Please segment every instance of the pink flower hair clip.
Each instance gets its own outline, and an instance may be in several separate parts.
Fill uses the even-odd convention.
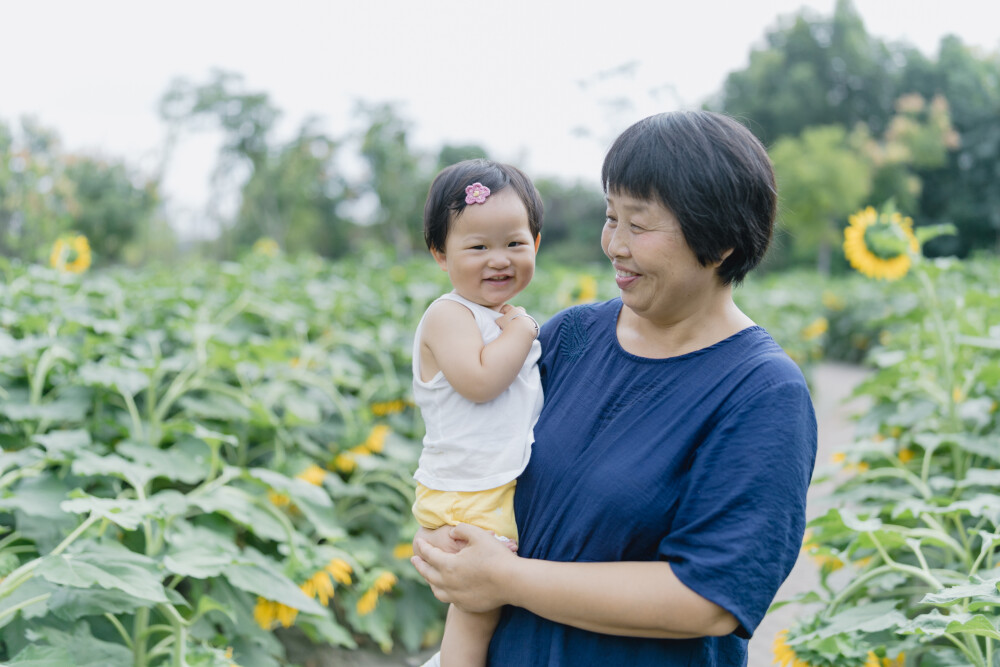
[[[490,189],[478,182],[466,187],[466,196],[465,200],[466,204],[481,204],[485,202],[491,193]]]

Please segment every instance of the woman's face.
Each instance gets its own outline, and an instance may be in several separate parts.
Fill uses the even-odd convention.
[[[607,217],[602,234],[602,249],[612,262],[624,305],[639,315],[657,324],[670,325],[675,324],[711,305],[711,298],[722,284],[715,272],[721,261],[704,266],[698,260],[686,241],[678,221],[672,212],[658,202],[618,193],[607,196]]]

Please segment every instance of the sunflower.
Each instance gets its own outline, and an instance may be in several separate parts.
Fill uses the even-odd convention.
[[[573,303],[578,304],[587,303],[593,301],[597,298],[597,294],[598,284],[596,278],[590,275],[581,275],[578,279],[577,285],[574,291],[574,298]]]
[[[397,577],[389,571],[383,571],[375,580],[373,584],[361,597],[358,601],[356,607],[358,614],[363,616],[371,613],[376,608],[379,596],[389,592],[395,585],[397,581]]]
[[[298,613],[297,609],[290,607],[278,602],[266,599],[262,597],[258,597],[253,613],[254,619],[262,629],[269,630],[277,623],[285,627],[289,627],[293,624]]]
[[[351,583],[351,574],[353,570],[352,566],[344,560],[338,558],[330,561],[324,568],[336,581],[342,584],[347,585]]]
[[[322,605],[326,606],[335,593],[333,582],[329,573],[325,569],[315,572],[300,588],[309,597],[317,599]]]
[[[91,249],[86,237],[82,235],[61,236],[55,241],[50,255],[49,262],[51,267],[66,272],[81,273],[91,266],[92,258]]]
[[[887,657],[883,658],[879,658],[873,651],[869,651],[863,667],[904,667],[905,663],[905,652],[900,652],[894,660]]]
[[[402,412],[413,403],[403,399],[395,399],[397,400],[378,402],[371,404],[370,408],[373,415],[378,416],[385,416]]]
[[[872,206],[849,216],[849,226],[845,229],[843,248],[846,256],[852,267],[868,277],[892,281],[903,277],[909,270],[912,264],[911,254],[919,253],[920,245],[913,232],[911,218],[905,218],[897,212],[876,212]]]
[[[358,457],[363,457],[382,452],[386,438],[392,430],[388,425],[375,425],[364,442],[336,456],[333,463],[335,469],[344,473],[350,473],[356,468]]]
[[[276,257],[280,252],[280,247],[274,239],[266,237],[261,237],[253,244],[252,251],[255,254],[270,257]]]
[[[815,339],[827,332],[829,328],[829,323],[826,317],[819,317],[803,329],[801,333],[802,339],[807,341]]]
[[[783,667],[811,667],[807,662],[802,660],[797,657],[793,649],[787,644],[786,640],[788,629],[781,631],[776,635],[772,646],[775,658],[773,664]]]
[[[296,478],[317,486],[321,486],[328,472],[315,464],[310,464],[306,469],[299,473]]]

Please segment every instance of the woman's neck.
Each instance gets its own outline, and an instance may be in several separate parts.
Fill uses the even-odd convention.
[[[727,289],[716,299],[674,321],[656,322],[641,316],[623,305],[617,324],[616,332],[619,343],[625,351],[640,357],[661,359],[679,356],[711,346],[754,324],[736,305],[731,298],[731,290]]]

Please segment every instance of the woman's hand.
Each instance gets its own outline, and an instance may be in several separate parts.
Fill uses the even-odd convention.
[[[427,581],[436,597],[443,602],[453,603],[466,612],[482,612],[495,609],[507,603],[504,594],[504,582],[511,581],[512,571],[519,559],[511,550],[487,531],[468,524],[461,524],[428,532],[436,543],[441,537],[432,534],[442,530],[448,530],[451,545],[464,543],[465,547],[453,553],[439,547],[418,533],[414,540],[414,556],[411,561],[417,570]]]
[[[451,534],[453,526],[447,525],[435,529],[431,529],[420,527],[415,535],[413,543],[415,553],[417,549],[417,540],[420,539],[447,553],[456,553],[466,546],[467,542],[454,539]]]

